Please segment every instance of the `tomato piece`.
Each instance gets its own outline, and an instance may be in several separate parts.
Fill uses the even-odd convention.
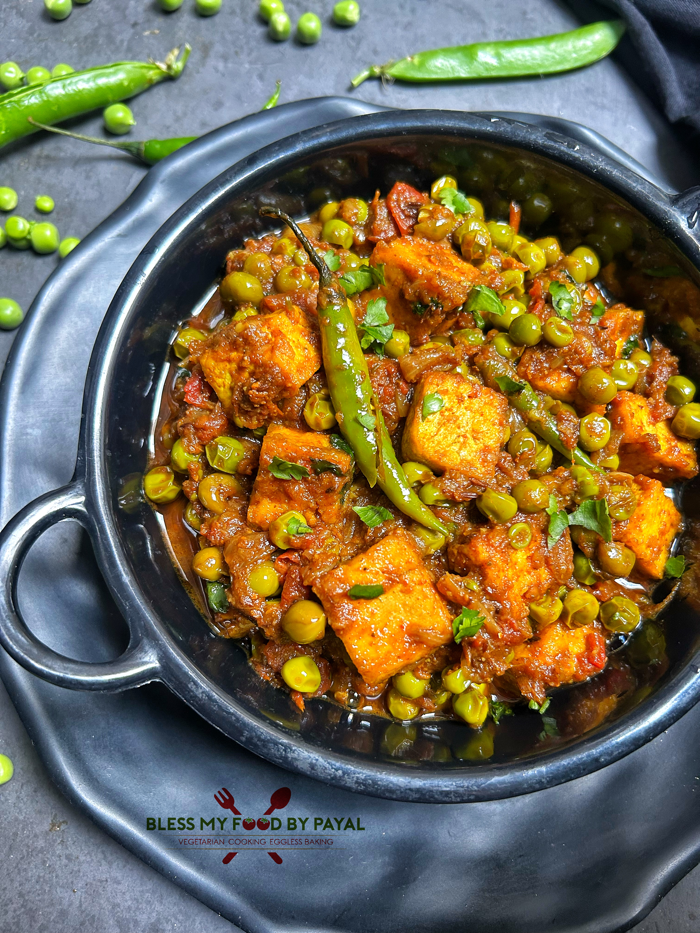
[[[418,217],[420,209],[429,199],[423,194],[408,184],[401,182],[396,182],[387,196],[386,203],[393,219],[398,227],[401,235],[411,234]]]
[[[518,234],[521,220],[521,207],[518,202],[511,200],[509,210],[509,223],[516,235]]]
[[[371,228],[371,232],[366,238],[374,243],[380,240],[388,240],[398,236],[399,231],[387,207],[386,201],[380,198],[380,193],[378,189],[370,206]]]
[[[187,380],[184,387],[184,398],[187,404],[197,407],[203,408],[208,407],[212,400],[210,387],[206,384],[201,372],[194,372]]]

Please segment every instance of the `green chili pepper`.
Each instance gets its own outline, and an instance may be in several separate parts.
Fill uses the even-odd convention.
[[[281,85],[281,81],[278,80],[276,83],[276,89],[272,95],[264,105],[261,109],[266,110],[274,108],[277,104],[279,100]]]
[[[365,69],[352,80],[351,85],[357,88],[366,78],[377,77],[418,82],[514,77],[559,73],[594,63],[614,50],[626,29],[621,19],[590,24],[569,32],[531,39],[484,42],[426,51],[380,66],[371,66]]]
[[[156,139],[141,141],[115,141],[98,138],[75,133],[41,123],[30,117],[29,121],[39,128],[73,138],[92,143],[119,149],[128,153],[148,165],[153,165],[184,146],[198,138],[199,137],[184,137],[160,140]]]
[[[331,397],[341,431],[354,450],[357,463],[371,486],[377,483],[393,504],[407,515],[426,527],[446,535],[449,530],[420,500],[408,482],[395,454],[381,411],[374,398],[367,365],[347,299],[339,284],[334,280],[326,263],[318,254],[294,220],[277,208],[265,207],[260,210],[261,215],[281,219],[293,230],[320,275],[317,310],[321,336],[324,368]]]
[[[41,84],[17,88],[0,96],[0,147],[39,130],[38,123],[50,125],[137,95],[165,78],[177,78],[182,72],[190,53],[190,45],[184,45],[182,57],[178,59],[180,49],[171,50],[164,63],[148,62],[119,62],[53,78]]]
[[[488,387],[506,392],[509,402],[522,416],[528,428],[540,437],[548,444],[574,463],[596,472],[600,472],[587,455],[578,448],[571,449],[564,444],[556,424],[556,420],[545,408],[543,402],[527,381],[519,379],[515,370],[504,358],[494,352],[481,354],[473,360]],[[505,389],[500,385],[498,380],[502,380]]]

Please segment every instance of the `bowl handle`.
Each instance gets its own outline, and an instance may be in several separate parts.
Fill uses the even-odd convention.
[[[77,481],[39,497],[24,508],[7,524],[0,535],[0,643],[15,660],[32,673],[56,685],[70,688],[114,692],[145,684],[159,677],[159,665],[155,652],[139,637],[132,634],[126,651],[114,661],[95,663],[70,659],[51,649],[32,634],[22,618],[17,605],[17,579],[28,550],[42,533],[55,523],[69,519],[76,520],[89,531],[89,522],[85,502],[85,492],[81,482]]]

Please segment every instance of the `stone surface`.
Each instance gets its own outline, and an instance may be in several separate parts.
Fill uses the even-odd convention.
[[[124,0],[76,6],[68,19],[57,24],[46,16],[41,0],[4,1],[2,12],[2,58],[16,60],[23,68],[67,62],[77,69],[123,58],[163,57],[170,48],[186,40],[194,49],[182,81],[163,84],[134,100],[132,108],[138,122],[133,138],[198,135],[259,108],[273,91],[275,79],[282,79],[281,101],[348,92],[348,79],[369,62],[382,62],[425,47],[496,37],[508,38],[559,31],[578,24],[574,16],[556,0],[494,0],[484,5],[471,0],[366,0],[360,26],[346,31],[325,23],[323,40],[315,47],[271,43],[255,13],[255,0],[225,0],[221,14],[208,20],[197,16],[190,0],[175,14],[163,14],[152,0]],[[4,690],[0,686],[0,751],[10,755],[15,765],[15,778],[0,790],[0,832],[3,842],[3,870],[0,874],[0,933],[89,933],[156,933],[183,930],[212,933],[236,928],[130,854],[71,806],[51,784]],[[576,73],[547,78],[442,87],[365,83],[354,95],[389,106],[539,112],[578,121],[606,135],[675,188],[698,182],[664,121],[613,59]],[[34,137],[5,150],[0,161],[0,184],[14,186],[20,195],[19,213],[38,220],[32,205],[37,194],[51,194],[58,206],[50,218],[64,236],[85,236],[131,192],[147,170],[129,158],[68,139]],[[700,928],[700,868],[685,878],[633,933],[696,933]],[[0,294],[16,298],[26,310],[58,259],[5,250],[0,255]],[[103,136],[99,114],[71,121],[76,131]],[[4,362],[15,334],[0,334],[0,362]],[[301,0],[289,0],[287,7],[293,20],[307,8]],[[322,12],[327,21],[333,2],[324,0]]]

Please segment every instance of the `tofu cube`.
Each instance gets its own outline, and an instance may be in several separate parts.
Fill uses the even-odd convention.
[[[633,337],[641,337],[645,320],[644,312],[633,310],[623,305],[616,305],[609,309],[600,317],[598,324],[601,329],[600,342],[609,359],[619,359],[622,355],[626,342]]]
[[[562,622],[555,622],[544,629],[533,639],[522,645],[515,647],[510,675],[514,678],[523,695],[539,703],[543,702],[547,688],[582,681],[600,672],[606,664],[606,647],[605,638],[599,626],[595,625],[570,629]]]
[[[342,488],[352,480],[353,465],[351,455],[332,446],[329,435],[316,432],[305,432],[294,428],[273,424],[266,433],[261,448],[258,469],[247,513],[247,519],[250,524],[266,530],[273,521],[289,510],[301,512],[310,526],[316,525],[319,520],[328,523],[337,522],[340,516]],[[270,473],[270,465],[275,457],[304,468],[309,474],[299,479],[281,479]]]
[[[666,494],[664,486],[658,480],[640,474],[633,479],[638,498],[637,508],[629,519],[615,524],[613,538],[626,544],[636,555],[636,570],[656,579],[663,578],[665,565],[669,555],[670,547],[680,527],[682,517],[673,502]]]
[[[306,317],[298,307],[292,306],[288,309],[270,314],[259,314],[231,324],[211,337],[199,359],[205,377],[216,393],[227,415],[239,426],[253,429],[282,414],[277,402],[297,394],[300,388],[321,366],[318,335],[310,326]]]
[[[493,477],[504,439],[508,408],[508,401],[504,395],[481,385],[467,380],[459,374],[443,372],[432,372],[423,376],[418,386],[406,421],[402,443],[403,459],[423,463],[436,471],[457,470],[469,476],[472,480],[486,482]],[[438,411],[424,414],[424,402],[428,409],[434,395],[444,404]]]
[[[653,422],[647,400],[642,396],[626,391],[620,391],[610,405],[609,416],[613,428],[622,432],[623,436],[619,450],[620,470],[633,474],[642,473],[655,476],[665,482],[672,482],[678,479],[690,479],[698,473],[697,456],[693,442],[678,438],[671,430],[666,421]]]
[[[343,643],[350,657],[367,684],[374,685],[382,683],[408,666],[424,658],[437,648],[450,642],[453,638],[452,623],[453,614],[438,592],[413,538],[403,530],[390,533],[363,553],[324,575],[314,588],[322,603],[330,624]],[[348,593],[353,586],[382,584],[384,593],[376,598],[351,598]]]

